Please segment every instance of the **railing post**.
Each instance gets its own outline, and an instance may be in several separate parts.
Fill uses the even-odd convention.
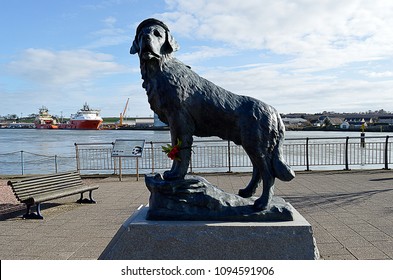
[[[57,155],[55,155],[54,158],[55,169],[55,173],[58,173],[58,168],[57,159]]]
[[[385,170],[389,170],[389,165],[388,167],[389,162],[388,151],[389,153],[388,149],[389,139],[389,134],[388,136],[387,134],[385,143],[384,158],[384,163],[385,167],[384,168]]]
[[[80,164],[79,159],[80,161],[79,155],[78,144],[76,143],[74,143],[76,151],[76,163],[77,171],[80,172]]]
[[[136,180],[139,181],[139,157],[136,157]]]
[[[310,171],[309,164],[309,139],[307,136],[306,141],[306,171]]]
[[[346,139],[345,152],[345,170],[350,170],[349,167],[349,138],[347,135]]]
[[[154,145],[152,141],[150,141],[151,149],[151,163],[152,175],[154,172],[155,165],[154,163],[154,159],[155,161],[154,156]]]
[[[119,165],[119,181],[122,181],[122,159],[121,161],[122,157],[118,157]]]
[[[362,148],[365,148],[365,133],[363,132],[361,133],[360,142],[362,143],[360,143]]]
[[[113,174],[116,175],[117,173],[117,165],[118,161],[116,157],[112,157],[113,165]]]
[[[228,173],[229,173],[233,172],[231,170],[231,153],[230,140],[228,140],[228,148],[227,146],[228,152]]]
[[[113,174],[116,175],[117,173],[117,161],[116,157],[111,157],[113,164]],[[112,156],[112,152],[114,147],[114,142],[112,142],[111,145],[112,145],[111,154]]]
[[[24,162],[23,149],[21,152],[21,174],[24,175]]]

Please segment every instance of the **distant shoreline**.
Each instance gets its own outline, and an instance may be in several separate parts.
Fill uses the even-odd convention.
[[[290,128],[286,128],[286,131],[293,131],[322,132],[326,131],[343,132],[362,132],[361,129],[357,128],[342,129],[336,128],[316,128],[312,127],[294,128],[288,127]],[[169,127],[123,127],[119,128],[112,128],[96,129],[99,130],[111,130],[118,131],[123,130],[128,131],[126,130],[145,131],[169,131]],[[385,126],[381,127],[369,127],[365,128],[364,132],[393,132],[393,126]],[[15,126],[11,127],[0,127],[0,130],[4,129],[7,130],[11,129],[12,130],[27,129],[31,130],[32,129],[37,129],[33,127],[18,127]],[[77,130],[75,129],[60,129],[63,130]],[[46,129],[49,130],[51,129]]]
[[[302,128],[286,128],[287,131],[326,131],[345,132],[349,132],[347,131],[354,132],[362,132],[361,128],[350,128],[346,129],[334,128],[328,128],[308,127],[304,127]],[[364,129],[364,132],[393,132],[393,126],[369,126]]]

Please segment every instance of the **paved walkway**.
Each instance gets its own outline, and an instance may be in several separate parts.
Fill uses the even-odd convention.
[[[296,179],[289,183],[277,181],[276,194],[282,196],[295,207],[313,226],[316,241],[322,258],[339,260],[348,259],[393,259],[393,171],[373,170],[375,171],[356,171],[318,172],[298,173]],[[100,187],[93,195],[98,203],[94,205],[81,205],[73,203],[74,197],[65,198],[41,205],[44,220],[23,220],[16,215],[0,220],[0,259],[97,259],[123,222],[142,204],[147,204],[149,194],[144,184],[144,180],[136,181],[135,177],[124,177],[121,183],[115,176],[103,179],[86,179],[86,184],[97,183]],[[203,176],[210,182],[229,192],[235,192],[249,182],[250,174],[216,174]]]

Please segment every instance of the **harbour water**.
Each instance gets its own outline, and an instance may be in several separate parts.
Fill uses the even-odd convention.
[[[0,154],[4,154],[14,152],[25,151],[38,154],[49,155],[57,155],[68,156],[75,155],[75,143],[92,143],[113,142],[117,139],[143,139],[147,141],[161,141],[166,142],[170,141],[170,136],[169,131],[132,130],[69,130],[33,129],[0,129]]]
[[[30,129],[0,129],[0,174],[18,174],[12,170],[20,167],[12,167],[13,163],[19,162],[21,150],[26,154],[42,155],[50,157],[57,156],[62,157],[75,158],[75,143],[109,143],[113,142],[117,139],[126,139],[141,140],[168,143],[170,142],[170,135],[169,131],[135,130],[70,130]],[[348,137],[360,137],[360,132],[338,131],[287,131],[286,135],[287,143],[304,143],[306,138],[326,138],[325,142],[334,142],[339,140],[327,139],[338,137],[343,138]],[[370,133],[365,134],[368,137],[380,137],[393,136],[393,133]],[[217,140],[220,138],[201,138],[195,137],[194,141],[203,140]],[[373,138],[368,141],[374,141]]]
[[[74,143],[90,143],[113,142],[117,139],[142,139],[148,142],[170,142],[170,135],[169,131],[135,130],[65,130],[35,129],[0,129],[0,154],[22,151],[26,151],[39,154],[50,155],[75,155],[75,148]],[[360,132],[334,131],[287,131],[286,136],[287,140],[295,139],[318,138],[351,137],[360,137]],[[393,133],[376,133],[367,133],[366,136],[381,137],[388,135],[393,136]],[[194,137],[195,141],[213,139],[220,139],[215,137],[209,138],[204,138]]]

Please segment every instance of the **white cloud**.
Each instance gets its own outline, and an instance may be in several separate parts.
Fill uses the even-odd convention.
[[[235,50],[227,48],[217,48],[206,46],[202,46],[198,47],[194,47],[193,49],[197,49],[194,52],[184,53],[179,54],[177,57],[185,63],[194,63],[198,61],[203,60],[220,57],[225,56],[231,56],[235,54]]]
[[[197,63],[201,75],[221,86],[236,93],[252,96],[274,106],[281,112],[305,112],[314,113],[320,111],[362,111],[384,108],[393,102],[391,91],[393,82],[386,78],[393,77],[391,65],[393,58],[393,1],[345,0],[328,0],[318,1],[300,0],[296,1],[284,0],[218,0],[214,1],[204,0],[166,0],[168,11],[156,16],[166,22],[182,46],[181,38],[191,38],[195,41],[215,42],[207,47],[177,55],[186,63]],[[203,60],[220,57],[229,57],[224,66],[219,62],[215,67],[203,65]],[[214,49],[213,45],[220,45],[218,49]],[[259,57],[254,55],[259,52]]]
[[[84,48],[89,49],[96,49],[104,47],[115,46],[122,44],[126,42],[129,43],[130,41],[130,36],[129,36],[122,34],[115,34],[113,29],[106,29],[105,30],[101,30],[99,31],[103,36],[100,37],[94,41],[89,44],[84,46]]]
[[[376,72],[362,71],[360,71],[360,73],[368,77],[373,78],[389,78],[393,77],[393,71]]]
[[[181,34],[186,37],[193,38],[195,37],[194,30],[198,29],[198,25],[199,23],[198,19],[194,16],[190,14],[179,12],[171,12],[169,13],[164,13],[153,15],[153,17],[161,18],[166,22],[167,22],[172,26],[171,22],[175,25],[173,30],[174,30],[179,34]]]
[[[326,75],[319,75],[300,72],[285,72],[285,65],[267,64],[262,64],[258,65],[249,65],[249,67],[231,68],[218,67],[214,69],[212,68],[200,74],[218,85],[237,94],[251,96],[276,107],[281,113],[300,112],[313,113],[325,111],[351,112],[364,111],[381,108],[389,109],[386,104],[393,104],[393,96],[390,91],[393,86],[393,81],[389,80],[381,81],[374,81],[358,80],[351,78],[343,78],[339,79],[334,74]]]
[[[129,45],[130,38],[129,34],[125,29],[116,27],[117,19],[114,17],[108,17],[101,21],[104,23],[104,27],[92,33],[91,36],[95,38],[92,42],[82,48],[89,49],[96,49],[111,46],[115,46],[127,42]]]
[[[293,55],[297,56],[296,63],[301,67],[306,67],[311,70],[315,67],[318,72],[322,64],[326,68],[338,67],[353,62],[380,59],[393,56],[393,30],[389,27],[393,25],[393,1],[373,1],[361,0],[297,1],[281,0],[271,1],[249,0],[231,0],[219,1],[197,0],[193,1],[183,0],[166,0],[168,7],[174,11],[161,14],[173,31],[182,35],[219,41],[229,44],[238,49],[243,50],[252,49],[269,50],[277,54]]]
[[[106,18],[102,21],[106,24],[106,25],[111,26],[111,27],[115,25],[114,24],[118,21],[117,20],[115,17],[111,16]]]
[[[35,49],[31,48],[23,51],[17,60],[13,61],[8,64],[8,70],[15,75],[27,79],[44,86],[51,86],[68,85],[76,83],[89,81],[103,75],[107,75],[117,73],[124,71],[123,67],[114,62],[111,55],[83,50],[54,51],[43,49]]]

